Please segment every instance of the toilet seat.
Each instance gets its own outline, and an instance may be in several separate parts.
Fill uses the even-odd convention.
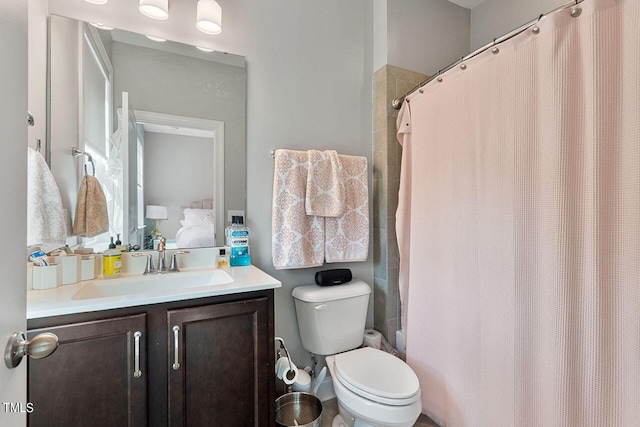
[[[365,347],[344,353],[336,354],[334,360],[335,375],[342,385],[354,393],[367,399],[387,405],[398,406],[410,405],[421,397],[418,379],[412,369],[400,359],[381,350]]]

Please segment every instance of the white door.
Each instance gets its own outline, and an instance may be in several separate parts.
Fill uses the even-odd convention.
[[[5,245],[0,262],[0,346],[3,354],[9,337],[16,331],[26,331],[26,254],[27,114],[27,2],[23,0],[1,0],[0,5],[0,50],[4,59],[0,62],[0,144],[0,220],[0,234]],[[0,366],[0,426],[20,426],[26,424],[26,364],[24,359],[17,368],[8,369],[3,361]]]
[[[122,137],[121,146],[123,170],[123,233],[122,240],[124,244],[141,244],[137,234],[138,218],[137,211],[138,207],[137,198],[137,139],[136,120],[132,103],[127,92],[122,92]]]

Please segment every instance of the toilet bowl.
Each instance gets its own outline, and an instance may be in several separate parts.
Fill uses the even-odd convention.
[[[300,337],[304,348],[313,354],[328,356],[325,360],[329,369],[337,399],[339,413],[333,421],[333,427],[412,427],[419,417],[422,408],[418,378],[410,367],[400,359],[384,351],[368,347],[360,348],[363,342],[368,304],[371,288],[360,279],[348,283],[332,286],[305,285],[294,288],[292,295],[294,297]]]
[[[326,362],[332,377],[339,408],[339,415],[334,419],[332,427],[412,427],[420,415],[422,409],[418,379],[410,367],[401,360],[381,350],[366,347],[327,357]]]

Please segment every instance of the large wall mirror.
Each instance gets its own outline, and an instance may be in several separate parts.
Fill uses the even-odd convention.
[[[199,247],[224,244],[224,231],[230,212],[244,212],[246,188],[246,70],[244,57],[226,53],[201,51],[195,47],[170,41],[159,41],[146,36],[116,29],[107,29],[66,17],[51,15],[49,19],[48,128],[46,145],[52,171],[60,189],[70,223],[74,214],[78,189],[87,163],[89,175],[93,173],[103,185],[109,205],[110,232],[81,242],[101,251],[117,233],[124,244],[143,244],[155,225],[174,247]],[[148,206],[166,207],[166,218],[156,221]],[[88,164],[86,155],[71,156],[73,146],[92,156],[95,168]]]

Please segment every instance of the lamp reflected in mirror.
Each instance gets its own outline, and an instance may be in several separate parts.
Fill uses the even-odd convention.
[[[146,213],[145,217],[148,219],[155,220],[155,226],[154,230],[150,233],[155,239],[159,239],[162,235],[161,231],[158,228],[158,220],[168,220],[168,211],[166,206],[152,205],[146,205]]]

